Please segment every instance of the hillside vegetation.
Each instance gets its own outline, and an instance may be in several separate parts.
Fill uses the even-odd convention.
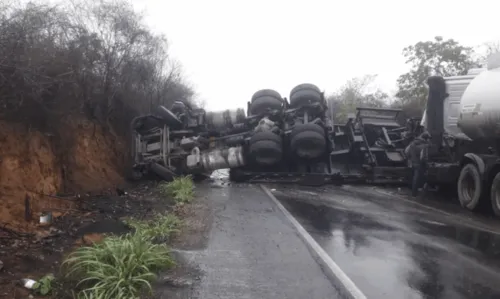
[[[24,221],[24,201],[27,194],[30,198],[34,214],[48,207],[55,208],[62,202],[42,195],[49,194],[97,191],[122,185],[128,160],[129,124],[133,117],[146,113],[160,104],[170,105],[174,100],[192,101],[194,92],[183,80],[179,65],[168,54],[168,44],[165,37],[154,33],[146,26],[143,18],[128,2],[119,0],[82,1],[67,1],[59,5],[28,3],[21,6],[15,2],[0,1],[0,225],[6,225],[18,230],[28,230],[31,226]]]
[[[453,39],[446,39],[441,36],[436,36],[431,40],[418,42],[403,49],[402,54],[409,68],[408,72],[400,75],[395,83],[396,90],[394,97],[378,89],[374,83],[378,75],[372,74],[349,80],[336,92],[330,95],[328,99],[330,106],[335,108],[336,123],[346,123],[349,114],[356,112],[356,107],[395,108],[403,109],[399,120],[403,122],[410,117],[421,117],[425,108],[427,96],[427,90],[426,81],[429,76],[436,75],[448,77],[466,74],[471,68],[485,67],[486,59],[489,55],[500,51],[500,43],[486,43],[475,50],[471,47],[463,45]]]

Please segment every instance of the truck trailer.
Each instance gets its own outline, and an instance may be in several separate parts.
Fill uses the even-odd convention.
[[[179,175],[190,174],[196,176],[202,176],[218,169],[230,168],[230,179],[241,181],[266,181],[294,182],[305,180],[316,183],[335,182],[372,182],[384,180],[399,180],[406,169],[403,149],[411,139],[404,128],[397,124],[398,109],[358,108],[345,124],[335,124],[332,111],[319,88],[312,84],[300,84],[290,91],[289,100],[273,90],[265,89],[256,92],[247,104],[247,109],[238,109],[212,112],[193,108],[181,102],[174,103],[170,109],[160,106],[152,114],[138,117],[133,120],[131,129],[133,133],[132,146],[133,176],[138,177],[152,172],[166,179]]]

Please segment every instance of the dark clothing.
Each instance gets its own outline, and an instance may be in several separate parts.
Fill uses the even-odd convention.
[[[410,143],[410,145],[405,149],[405,153],[408,159],[409,165],[412,169],[412,187],[411,185],[412,192],[412,196],[416,197],[418,193],[418,189],[425,183],[424,178],[425,174],[427,157],[428,145],[428,141],[423,138],[419,137]]]
[[[426,167],[425,163],[422,163],[413,168],[412,177],[412,187],[411,185],[412,192],[412,196],[415,197],[418,195],[418,189],[422,187],[424,184],[424,178]]]
[[[426,149],[429,143],[425,140],[420,138],[416,138],[415,140],[411,142],[405,150],[405,154],[407,155],[409,161],[409,165],[413,167],[417,166],[420,164],[421,160],[422,150]]]

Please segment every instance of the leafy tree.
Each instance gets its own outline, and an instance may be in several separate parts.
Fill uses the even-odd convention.
[[[377,88],[373,88],[373,82],[376,78],[376,75],[364,75],[366,76],[351,79],[335,93],[329,96],[327,100],[329,104],[335,110],[335,121],[338,123],[343,123],[347,121],[348,114],[355,112],[356,107],[383,107],[387,105],[388,95]]]
[[[169,106],[178,99],[193,104],[194,90],[183,78],[180,64],[169,56],[169,47],[165,36],[155,33],[148,27],[143,15],[135,12],[132,2],[125,0],[71,0],[57,5],[0,1],[0,118],[12,121],[22,121],[31,127],[53,132],[58,132],[64,119],[71,119],[70,115],[81,115],[114,130],[118,135],[125,137],[130,134],[129,125],[133,117],[147,113],[159,105]]]
[[[492,54],[494,54],[500,52],[500,41],[495,41],[497,42],[488,42],[483,45],[486,47],[486,57]]]
[[[478,61],[473,56],[473,49],[462,45],[458,42],[452,39],[444,40],[442,36],[438,36],[433,39],[435,40],[420,42],[403,49],[403,54],[406,59],[406,63],[411,65],[411,71],[400,76],[397,81],[398,89],[396,96],[398,99],[398,105],[413,110],[413,114],[421,114],[426,101],[427,92],[426,79],[430,76],[435,75],[446,76],[465,75],[469,69],[478,65]]]
[[[500,41],[495,41],[493,42],[488,42],[483,44],[478,48],[480,48],[480,52],[485,55],[477,55],[479,56],[478,60],[480,64],[482,67],[486,67],[488,58],[491,55],[500,52]]]

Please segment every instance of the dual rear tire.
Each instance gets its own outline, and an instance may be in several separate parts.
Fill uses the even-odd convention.
[[[311,123],[296,125],[293,129],[290,136],[290,148],[293,154],[302,159],[312,160],[321,157],[326,152],[326,139],[324,129],[319,125]],[[268,166],[276,164],[283,158],[283,142],[281,136],[278,135],[270,131],[256,132],[250,139],[249,150],[250,155],[254,158],[256,162],[260,165]]]
[[[254,158],[257,163],[261,165],[268,166],[273,165],[277,163],[281,160],[283,155],[282,138],[278,135],[270,131],[261,131],[263,132],[258,132],[253,135],[250,140],[249,149],[250,155]]]
[[[300,158],[305,159],[314,159],[318,158],[324,154],[326,150],[326,142],[325,133],[324,129],[320,126],[316,124],[312,123],[307,123],[305,124],[300,124],[295,126],[292,131],[290,137],[290,145],[292,152]]]
[[[469,210],[474,210],[478,207],[482,197],[482,183],[480,174],[478,168],[473,164],[466,164],[462,169],[459,176],[457,184],[457,188],[458,198],[461,206]]]
[[[323,97],[323,96],[319,88],[315,85],[306,83],[295,86],[290,93],[290,106],[293,108],[297,108],[308,105],[321,102]]]
[[[490,198],[492,209],[494,213],[497,217],[500,217],[500,173],[497,173],[492,182],[490,193]]]
[[[263,89],[254,93],[251,99],[249,115],[258,115],[273,110],[278,110],[283,109],[284,101],[280,94],[277,91],[269,89]],[[321,102],[323,98],[323,94],[317,86],[312,84],[304,83],[305,84],[300,84],[293,88],[290,93],[290,107],[297,108],[308,105]]]
[[[457,188],[458,198],[461,206],[469,210],[477,210],[482,204],[488,202],[488,196],[491,206],[491,208],[496,217],[500,217],[500,173],[497,173],[493,179],[489,190],[484,190],[485,185],[482,179],[481,175],[477,166],[471,163],[469,163],[462,168],[457,184]]]
[[[284,102],[280,94],[276,91],[269,89],[264,89],[258,91],[254,93],[251,99],[251,102],[249,114],[252,115],[257,115],[262,114],[268,111],[275,110],[279,110],[283,108],[283,104]]]

